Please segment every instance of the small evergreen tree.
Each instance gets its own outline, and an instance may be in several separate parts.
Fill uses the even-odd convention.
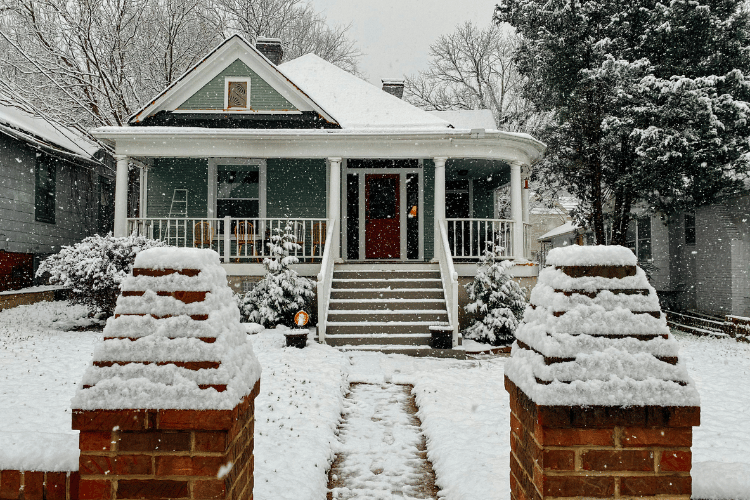
[[[507,260],[498,260],[499,245],[492,242],[487,242],[487,248],[479,262],[476,276],[473,282],[465,285],[471,302],[465,308],[466,312],[476,315],[463,337],[483,343],[488,343],[495,346],[508,345],[513,342],[516,329],[523,316],[526,303],[523,291],[517,282],[513,281],[507,271],[514,264]]]
[[[294,327],[294,316],[297,311],[309,308],[314,294],[312,280],[298,276],[297,272],[288,267],[298,262],[298,258],[291,254],[302,248],[297,242],[294,234],[292,222],[287,222],[285,229],[275,228],[274,233],[268,245],[271,256],[263,261],[266,273],[253,289],[246,293],[240,300],[240,310],[244,321],[258,323],[267,328],[282,324],[290,327]]]

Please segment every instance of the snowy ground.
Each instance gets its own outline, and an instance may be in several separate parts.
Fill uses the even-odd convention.
[[[255,470],[255,499],[323,500],[327,492],[327,469],[340,447],[336,434],[349,382],[413,384],[428,451],[443,499],[501,500],[509,498],[508,483],[508,398],[503,386],[504,357],[478,360],[429,359],[373,353],[357,353],[346,355],[330,347],[313,344],[303,350],[285,349],[281,332],[265,331],[253,337],[255,351],[262,365],[261,393],[256,401]],[[69,402],[101,334],[88,332],[68,333],[61,331],[78,323],[84,309],[59,302],[24,306],[0,312],[0,452],[0,468],[63,470],[77,466],[77,439],[70,427]],[[677,333],[689,372],[696,381],[702,400],[702,425],[695,430],[693,453],[694,497],[750,500],[750,461],[745,450],[750,449],[750,345],[728,340],[698,338]]]

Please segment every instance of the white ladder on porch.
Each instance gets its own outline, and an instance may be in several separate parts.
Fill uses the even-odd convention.
[[[167,226],[167,231],[166,240],[168,244],[173,244],[176,246],[187,246],[187,241],[188,233],[187,229],[188,195],[188,189],[174,189],[169,212]],[[182,239],[182,245],[179,244]]]

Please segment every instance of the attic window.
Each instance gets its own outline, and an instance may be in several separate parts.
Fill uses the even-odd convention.
[[[225,80],[225,109],[230,110],[245,110],[249,109],[250,83],[250,78],[232,77],[227,77]]]

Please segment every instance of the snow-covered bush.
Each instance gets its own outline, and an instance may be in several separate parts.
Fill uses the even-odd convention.
[[[110,317],[114,312],[116,301],[120,291],[120,284],[131,271],[136,254],[141,251],[152,247],[167,246],[163,242],[140,236],[114,237],[110,234],[105,236],[91,236],[72,246],[63,246],[60,252],[49,257],[40,264],[35,276],[40,277],[49,272],[49,282],[70,288],[70,302],[86,305],[92,313],[103,313]]]
[[[475,315],[472,323],[464,333],[464,337],[480,342],[487,343],[497,346],[502,345],[508,345],[513,342],[515,330],[522,319],[526,303],[525,296],[520,286],[509,276],[508,269],[513,265],[511,261],[497,260],[497,250],[501,248],[492,242],[487,242],[487,249],[479,262],[476,276],[473,282],[465,285],[471,302],[465,308],[466,312]]]
[[[300,310],[309,309],[314,295],[313,289],[314,285],[312,280],[298,276],[297,272],[288,267],[298,262],[297,257],[291,254],[301,249],[293,232],[294,224],[288,221],[283,231],[276,227],[268,245],[271,257],[264,259],[263,263],[267,273],[256,285],[253,289],[244,294],[240,302],[240,310],[244,321],[258,323],[267,328],[282,324],[290,327],[294,326],[294,315]]]

